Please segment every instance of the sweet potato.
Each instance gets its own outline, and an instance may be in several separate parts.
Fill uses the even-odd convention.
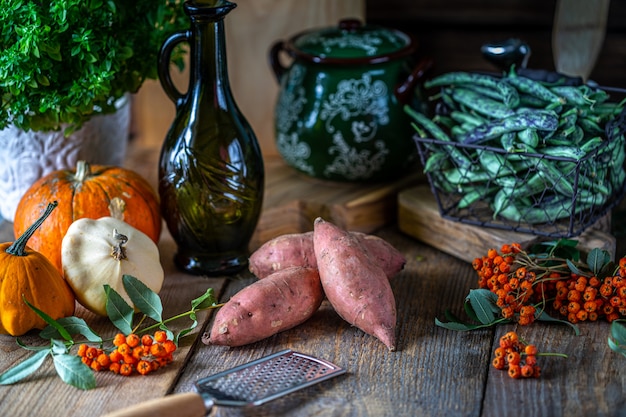
[[[237,346],[253,343],[298,325],[310,318],[320,306],[324,297],[317,268],[293,267],[278,271],[262,280],[258,280],[243,289],[236,294],[217,311],[211,331],[203,335],[202,341],[206,344]]]
[[[396,348],[396,303],[389,281],[384,271],[367,252],[361,240],[331,223],[317,217],[314,223],[314,247],[322,286],[329,302],[343,319],[367,333],[379,339],[393,352]]]
[[[317,260],[314,252],[313,239],[313,231],[304,233],[286,234],[270,240],[253,252],[249,259],[249,270],[256,276],[261,279],[277,271],[288,267],[299,266],[317,268]],[[349,232],[360,240],[368,254],[375,259],[385,272],[388,278],[392,278],[403,269],[406,262],[405,256],[381,237],[358,232]]]

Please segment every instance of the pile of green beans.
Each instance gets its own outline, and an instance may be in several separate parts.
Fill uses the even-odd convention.
[[[610,202],[623,190],[626,173],[624,169],[625,148],[624,125],[626,99],[613,103],[606,91],[586,85],[575,86],[534,80],[518,74],[512,69],[501,76],[467,72],[450,72],[425,81],[424,88],[438,87],[438,93],[429,99],[438,102],[436,115],[429,117],[406,105],[405,111],[411,116],[424,169],[437,191],[454,195],[457,212],[487,204],[491,210],[491,218],[523,224],[552,224],[558,220],[592,212]]]

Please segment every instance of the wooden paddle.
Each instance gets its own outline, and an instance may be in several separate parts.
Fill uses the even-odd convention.
[[[581,76],[586,82],[594,67],[604,41],[609,8],[610,0],[558,0],[555,13],[552,39],[553,55],[557,71],[570,76]]]

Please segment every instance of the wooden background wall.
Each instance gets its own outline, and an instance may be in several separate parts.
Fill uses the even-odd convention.
[[[494,69],[481,57],[480,46],[485,43],[515,37],[525,40],[532,48],[530,67],[554,69],[551,38],[556,0],[234,0],[239,5],[226,19],[229,73],[236,100],[256,132],[265,155],[276,155],[273,133],[273,113],[277,90],[277,84],[269,68],[266,51],[274,41],[287,38],[305,29],[336,24],[342,17],[358,17],[372,23],[397,28],[416,35],[421,45],[421,52],[434,58],[436,64],[429,75],[454,70]],[[626,0],[611,0],[606,38],[591,78],[603,85],[626,87]],[[165,96],[158,82],[149,80],[136,96],[134,109],[135,139],[147,147],[159,147],[174,116],[174,106]],[[183,89],[187,74],[174,74]]]

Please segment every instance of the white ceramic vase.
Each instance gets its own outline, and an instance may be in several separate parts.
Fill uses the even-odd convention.
[[[131,109],[129,96],[118,100],[119,109],[116,113],[96,116],[85,123],[82,128],[67,137],[60,131],[26,132],[20,129],[10,126],[0,131],[0,219],[13,222],[16,208],[22,196],[35,181],[51,172],[61,169],[74,169],[78,160],[85,160],[91,164],[122,165],[125,157],[130,130]]]

